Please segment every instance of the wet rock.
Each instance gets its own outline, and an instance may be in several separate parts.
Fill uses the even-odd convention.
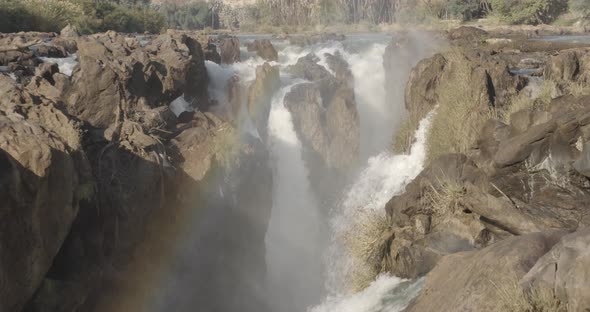
[[[532,268],[536,261],[548,252],[559,240],[566,233],[552,231],[554,232],[536,233],[510,238],[477,251],[463,252],[443,257],[432,271],[427,275],[425,284],[419,296],[414,300],[405,311],[499,311],[507,311],[506,293],[512,290],[516,281]]]
[[[247,45],[247,50],[250,52],[256,52],[258,56],[262,58],[267,61],[278,61],[278,53],[275,49],[271,42],[267,38],[262,40],[257,40]]]
[[[272,96],[280,87],[280,83],[279,70],[278,66],[272,66],[266,63],[256,68],[256,79],[249,88],[248,101],[248,112],[262,140],[266,142],[268,119],[270,113]]]
[[[30,48],[36,56],[42,57],[61,58],[65,57],[67,56],[67,52],[65,48],[61,46],[50,44],[40,44],[42,45],[37,45],[33,46]]]
[[[221,64],[232,64],[236,62],[241,62],[240,51],[240,40],[236,37],[231,37],[222,40],[219,47],[220,51],[221,59]]]
[[[308,80],[313,81],[319,80],[325,78],[330,77],[331,75],[326,68],[318,64],[319,58],[315,54],[311,53],[303,57],[299,58],[296,64],[287,67],[286,71],[292,74],[297,77]]]
[[[358,159],[360,142],[359,118],[353,91],[346,87],[340,87],[336,90],[330,90],[320,84],[312,84],[308,83],[295,86],[285,97],[285,105],[292,114],[295,127],[301,138],[303,144],[318,154],[325,162],[326,167],[332,169],[344,169],[352,167]]]

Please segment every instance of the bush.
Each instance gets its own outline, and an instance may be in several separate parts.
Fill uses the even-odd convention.
[[[109,30],[113,30],[121,32],[159,32],[165,25],[164,17],[157,12],[145,6],[126,6],[108,2],[97,2],[89,0],[0,0],[0,32],[36,31],[57,32],[68,24],[76,25],[82,33],[91,33]]]
[[[566,12],[567,8],[567,2],[563,0],[492,0],[492,6],[495,13],[497,15],[504,21],[511,24],[530,24],[535,25],[543,23],[547,24],[552,22],[558,18],[560,14]]]
[[[353,222],[343,235],[344,245],[348,254],[354,263],[350,271],[347,272],[346,279],[353,291],[361,291],[370,285],[381,272],[386,270],[389,262],[388,255],[388,241],[385,235],[390,228],[390,221],[383,210],[363,209],[355,211]]]
[[[586,18],[590,18],[590,1],[586,0],[569,0],[569,3],[570,11],[575,14],[579,14],[583,16],[582,17]]]

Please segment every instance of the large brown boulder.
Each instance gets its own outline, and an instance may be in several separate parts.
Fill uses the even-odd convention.
[[[81,201],[86,200],[92,196],[95,187],[89,179],[89,167],[81,149],[80,127],[49,101],[34,103],[35,97],[13,85],[7,86],[11,82],[0,76],[0,84],[4,85],[0,105],[0,200],[0,220],[0,256],[0,311],[20,311],[39,286],[48,272],[78,213]]]
[[[237,37],[229,37],[231,38],[226,38],[222,40],[219,46],[221,57],[221,64],[232,64],[236,62],[241,62],[240,42]]]
[[[561,51],[557,55],[551,56],[545,67],[544,74],[545,79],[550,79],[559,82],[572,82],[580,80],[583,82],[589,82],[590,58],[589,49],[585,48],[579,48],[577,49],[572,49]]]
[[[576,312],[582,312],[587,311],[590,307],[590,294],[588,291],[590,288],[590,228],[585,228],[573,233],[562,237],[560,242],[556,244],[553,248],[542,257],[535,264],[522,279],[521,284],[526,287],[533,287],[537,289],[550,289],[569,311]]]
[[[72,75],[72,85],[66,97],[69,112],[88,122],[95,127],[105,128],[117,121],[121,121],[125,118],[137,120],[136,116],[145,110],[170,104],[176,98],[184,94],[185,98],[196,107],[206,109],[209,105],[207,91],[207,74],[201,48],[197,41],[187,36],[174,37],[169,35],[161,35],[144,48],[129,45],[125,38],[113,32],[78,39],[79,69]]]
[[[262,58],[267,61],[278,61],[278,53],[272,44],[267,38],[262,40],[257,40],[247,45],[247,50],[250,52],[256,52],[258,56]]]
[[[506,301],[513,296],[518,296],[518,280],[534,266],[535,262],[549,251],[565,233],[553,231],[554,232],[536,233],[510,238],[492,245],[482,250],[458,253],[442,258],[435,268],[426,277],[426,282],[420,294],[409,306],[405,311],[411,312],[430,311],[452,312],[457,311],[508,311],[511,303]]]

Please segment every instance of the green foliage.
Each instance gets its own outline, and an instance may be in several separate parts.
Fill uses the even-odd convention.
[[[165,17],[170,28],[181,29],[204,29],[204,28],[212,25],[212,12],[209,6],[206,2],[194,2],[184,5],[179,5],[172,3],[162,5],[159,10]]]
[[[76,25],[82,33],[93,33],[102,31],[113,30],[121,32],[159,32],[165,25],[164,17],[146,5],[149,1],[145,0],[110,1],[77,0],[0,0],[0,32],[35,31],[41,31],[58,32],[68,24]]]
[[[479,0],[451,0],[448,5],[448,10],[451,15],[455,17],[460,18],[464,21],[468,21],[478,17],[482,16],[484,12],[482,12],[482,7]]]
[[[585,18],[590,18],[590,1],[588,0],[569,0],[569,6],[572,13],[581,15]]]
[[[530,24],[534,25],[544,23],[550,23],[557,19],[560,14],[564,13],[567,9],[567,2],[563,0],[492,0],[492,6],[496,15],[497,15],[505,22],[512,24]]]

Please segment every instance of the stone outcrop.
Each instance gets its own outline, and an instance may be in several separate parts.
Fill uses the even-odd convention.
[[[229,37],[222,40],[219,46],[221,58],[221,64],[232,64],[236,62],[241,62],[240,41],[237,37]]]
[[[272,96],[280,87],[280,83],[279,70],[278,66],[272,66],[268,63],[266,63],[256,68],[256,78],[249,89],[248,100],[248,113],[262,140],[266,142],[267,136],[267,132],[268,118],[270,113]]]
[[[590,295],[587,290],[590,289],[590,280],[588,279],[590,267],[590,257],[589,253],[590,243],[590,228],[585,228],[563,237],[552,249],[539,259],[523,278],[520,283],[527,288],[540,289],[549,289],[557,298],[560,302],[567,303],[567,311],[580,312],[586,311],[590,306]]]
[[[408,80],[405,92],[405,98],[406,108],[411,112],[426,112],[436,105],[439,94],[445,91],[441,90],[441,81],[454,81],[458,84],[464,84],[468,83],[473,97],[483,107],[495,107],[507,102],[510,97],[518,93],[527,84],[521,78],[510,73],[509,65],[505,60],[489,58],[492,52],[488,51],[455,51],[435,55],[419,62],[412,71]],[[467,71],[466,78],[458,78],[466,74],[462,73]],[[458,81],[462,79],[466,81]]]
[[[298,60],[297,64],[292,66],[288,69],[293,73],[313,82],[297,85],[285,96],[285,105],[292,115],[295,128],[306,150],[312,155],[309,160],[319,157],[322,167],[332,170],[341,170],[345,171],[355,166],[359,156],[360,136],[359,123],[360,123],[354,95],[352,76],[347,64],[340,55],[327,55],[328,65],[336,76],[334,76],[324,68],[317,64],[318,58],[311,54]]]
[[[262,40],[255,40],[251,43],[247,44],[247,50],[250,52],[255,52],[258,56],[267,61],[278,61],[278,53],[272,44],[267,38]]]
[[[537,233],[510,238],[480,250],[458,253],[444,257],[434,269],[428,275],[422,292],[410,305],[405,311],[449,311],[510,311],[511,307],[510,296],[518,296],[518,280],[531,269],[537,260],[550,251],[564,234],[564,232],[547,232],[545,233]]]
[[[233,311],[241,309],[266,311],[259,290],[245,285],[265,283],[264,239],[272,205],[272,178],[266,147],[256,138],[240,136],[234,127],[209,111],[208,86],[203,50],[196,39],[183,33],[169,33],[142,43],[113,32],[76,38],[79,55],[79,65],[71,78],[61,73],[55,64],[38,64],[37,56],[25,46],[11,61],[17,64],[31,62],[30,77],[18,83],[0,74],[0,167],[5,169],[0,174],[1,213],[7,216],[1,225],[0,311],[29,311],[112,311],[149,310],[153,303],[138,299],[153,294],[151,286],[161,274],[175,277],[175,287],[197,289],[189,295],[159,293],[159,300],[175,311],[191,310],[196,304],[206,310]],[[278,69],[264,67],[258,93],[261,98],[266,90],[278,87]],[[182,95],[200,111],[175,116],[167,105]],[[180,251],[174,243],[185,239],[191,242]],[[221,233],[209,224],[216,224],[232,230]],[[253,101],[252,110],[269,109],[271,104],[259,106]],[[35,36],[21,35],[23,42],[35,42]],[[180,266],[194,269],[179,271]]]
[[[11,79],[0,76],[0,83],[3,97],[0,101],[0,148],[1,184],[0,191],[2,219],[0,229],[1,240],[0,245],[1,257],[0,276],[0,311],[20,311],[41,284],[67,236],[80,208],[82,202],[91,197],[94,191],[94,185],[90,179],[89,165],[82,151],[80,125],[73,121],[57,108],[54,102],[36,97],[25,90],[16,87]]]
[[[187,36],[174,37],[169,35],[162,35],[151,42],[143,49],[130,47],[123,37],[116,33],[109,33],[82,38],[78,41],[80,68],[73,73],[72,86],[66,97],[69,112],[96,127],[105,128],[125,118],[138,121],[143,112],[171,103],[174,99],[182,95],[196,108],[207,109],[209,102],[207,91],[207,74],[201,48],[197,41]]]

